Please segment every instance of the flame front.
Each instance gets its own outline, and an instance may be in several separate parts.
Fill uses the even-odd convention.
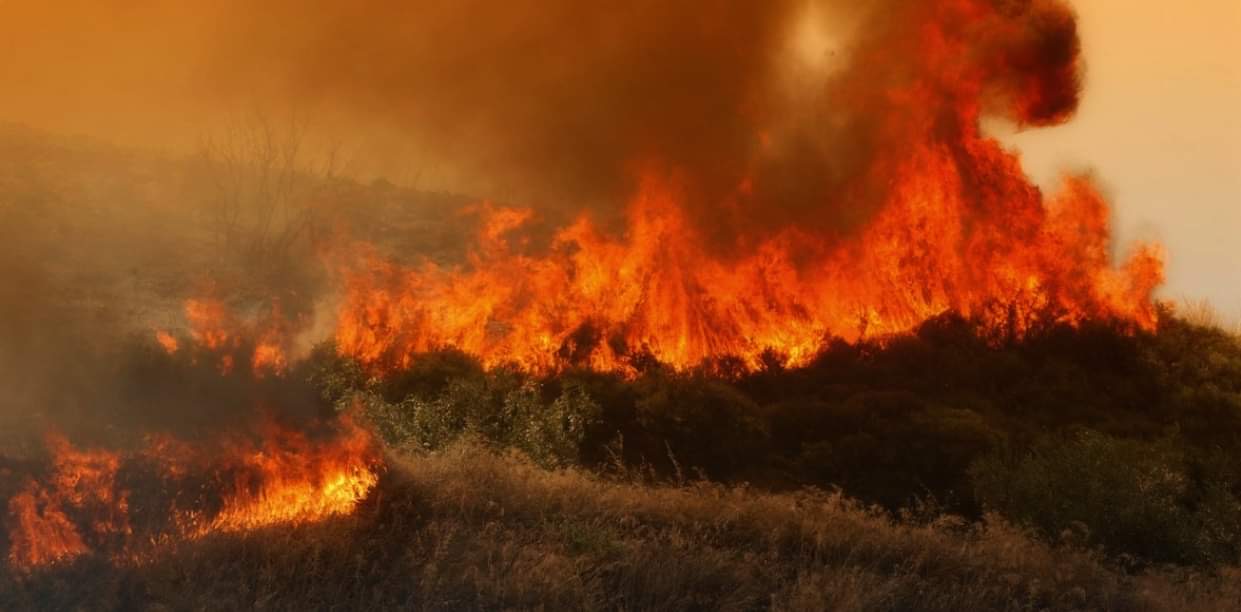
[[[811,358],[830,334],[847,339],[904,331],[948,309],[979,320],[991,332],[1021,335],[1040,320],[1076,324],[1088,319],[1115,320],[1149,330],[1157,322],[1150,295],[1161,279],[1160,257],[1152,247],[1139,247],[1120,268],[1110,265],[1106,205],[1087,181],[1073,178],[1047,207],[1031,187],[1025,197],[1007,201],[1004,219],[974,218],[949,151],[928,149],[904,166],[890,203],[858,238],[827,245],[792,228],[762,243],[749,255],[732,260],[714,257],[682,215],[676,188],[660,178],[646,177],[631,209],[625,238],[610,239],[584,218],[559,232],[551,253],[540,258],[519,254],[487,225],[466,267],[448,268],[429,262],[409,270],[370,256],[351,273],[336,335],[339,351],[379,369],[406,367],[417,353],[452,346],[477,356],[489,367],[510,361],[532,371],[550,371],[571,362],[606,370],[625,369],[624,356],[642,352],[681,369],[714,357],[735,356],[755,368],[766,352],[775,351],[794,365]],[[1014,161],[989,140],[978,143],[1005,162]],[[512,218],[512,211],[500,210],[492,214]],[[812,264],[796,262],[812,253]]]
[[[863,43],[852,51],[849,68],[829,78],[830,110],[784,121],[743,106],[737,116],[758,115],[751,160],[733,177],[697,176],[660,151],[635,152],[634,159],[662,160],[642,165],[622,232],[604,232],[587,212],[557,233],[548,250],[533,255],[509,242],[531,211],[489,207],[467,262],[455,267],[428,261],[407,268],[368,254],[346,271],[346,290],[336,332],[337,349],[379,371],[405,367],[418,352],[454,347],[477,356],[488,366],[511,362],[529,370],[550,371],[571,364],[625,371],[629,357],[646,354],[679,369],[731,355],[754,367],[772,353],[795,365],[809,359],[829,336],[851,339],[906,331],[949,309],[975,321],[989,334],[1018,338],[1040,324],[1100,320],[1148,330],[1157,323],[1151,294],[1162,281],[1162,257],[1157,247],[1137,246],[1123,263],[1113,263],[1107,204],[1087,178],[1070,177],[1049,199],[1023,173],[1018,156],[979,128],[985,113],[1027,127],[1060,123],[1073,114],[1078,100],[1079,45],[1072,11],[1061,2],[998,3],[987,0],[938,0],[894,5]],[[847,136],[839,175],[781,171],[816,129],[834,130],[839,123]],[[769,213],[790,199],[807,211],[802,223]],[[721,248],[719,228],[736,234]]]

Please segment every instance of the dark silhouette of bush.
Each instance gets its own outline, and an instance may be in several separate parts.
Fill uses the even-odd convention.
[[[1014,458],[992,453],[979,459],[970,469],[980,503],[1012,520],[1035,529],[1052,540],[1068,534],[1113,553],[1144,561],[1182,563],[1237,563],[1241,506],[1223,481],[1194,482],[1189,473],[1183,445],[1174,439],[1145,442],[1118,439],[1087,430],[1068,435],[1049,436],[1036,442],[1029,451]]]
[[[843,402],[815,403],[783,402],[773,409],[772,418],[781,432],[782,443],[799,450],[792,458],[793,471],[812,484],[832,483],[841,486],[851,494],[892,507],[907,505],[917,498],[933,497],[941,500],[968,498],[968,483],[963,477],[965,469],[976,456],[994,446],[1003,435],[992,429],[979,414],[969,410],[929,404],[910,392],[871,391],[858,393]]]
[[[387,401],[399,401],[409,396],[430,397],[442,393],[453,380],[468,379],[480,380],[485,378],[483,367],[479,361],[463,352],[451,349],[446,349],[415,356],[408,367],[388,374],[380,379],[377,389]]]
[[[769,427],[756,403],[729,383],[692,375],[655,374],[636,380],[635,420],[643,436],[625,438],[626,445],[637,444],[644,460],[665,470],[681,471],[686,468],[696,468],[714,478],[734,478],[753,466],[753,458],[768,455]]]

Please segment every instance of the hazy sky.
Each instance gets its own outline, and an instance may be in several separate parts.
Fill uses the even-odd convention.
[[[1043,184],[1052,183],[1059,170],[1091,168],[1113,201],[1121,249],[1130,239],[1158,239],[1167,249],[1167,281],[1162,295],[1166,298],[1208,298],[1224,316],[1241,316],[1241,0],[1188,0],[1178,3],[1137,0],[1075,0],[1087,64],[1085,94],[1077,117],[1065,126],[1031,131],[1005,139],[1024,150],[1026,169]]]

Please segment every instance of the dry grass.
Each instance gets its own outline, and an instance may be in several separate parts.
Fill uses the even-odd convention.
[[[652,486],[605,481],[574,471],[547,472],[513,457],[501,457],[467,444],[436,455],[396,461],[379,489],[354,516],[324,524],[224,537],[180,546],[148,564],[129,568],[89,559],[27,577],[0,576],[0,598],[6,609],[352,609],[403,608],[445,610],[543,609],[660,610],[969,610],[973,609],[1228,610],[1241,600],[1241,572],[1231,569],[1212,576],[1169,570],[1135,577],[1120,574],[1086,551],[1049,547],[996,520],[976,528],[943,518],[927,523],[894,521],[831,493],[772,494],[712,485]]]

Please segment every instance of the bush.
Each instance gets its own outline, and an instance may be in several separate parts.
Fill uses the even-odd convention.
[[[906,506],[917,498],[935,497],[940,502],[968,506],[969,484],[967,469],[972,461],[995,446],[1002,434],[991,429],[980,415],[968,410],[929,404],[913,394],[896,392],[864,392],[838,403],[783,403],[774,412],[772,420],[779,424],[784,437],[800,447],[792,465],[798,474],[812,477],[813,481],[838,484],[855,496],[893,508]]]
[[[543,467],[561,467],[580,461],[581,447],[589,428],[599,421],[601,410],[581,386],[565,385],[557,398],[549,402],[544,401],[537,383],[508,372],[495,372],[484,376],[450,379],[434,397],[410,395],[397,402],[389,402],[380,391],[370,390],[344,399],[339,408],[359,405],[389,446],[409,451],[422,452],[441,450],[464,436],[474,436],[494,446],[518,449]]]
[[[635,405],[637,423],[640,427],[641,437],[627,436],[624,443],[639,449],[643,460],[670,471],[688,467],[700,469],[713,478],[733,478],[755,465],[754,457],[766,457],[770,437],[769,426],[755,402],[730,384],[705,377],[658,373],[644,377],[635,383],[637,394]]]
[[[428,398],[440,395],[454,381],[471,379],[481,383],[486,376],[480,361],[458,350],[447,349],[415,356],[406,368],[390,373],[379,380],[376,389],[389,401],[396,402],[412,396]]]
[[[582,387],[575,385],[566,386],[559,397],[548,405],[541,404],[537,387],[533,385],[527,385],[510,393],[505,399],[505,413],[510,444],[519,449],[542,467],[564,467],[580,462],[582,444],[590,428],[598,423],[601,417],[601,408]]]
[[[1025,454],[1010,459],[997,452],[981,458],[970,468],[977,498],[987,507],[1052,539],[1073,535],[1114,554],[1157,562],[1188,563],[1236,562],[1238,551],[1237,525],[1241,512],[1234,497],[1223,483],[1208,483],[1199,489],[1189,476],[1182,447],[1170,438],[1154,443],[1116,439],[1087,429],[1070,436],[1051,436],[1041,439]]]

